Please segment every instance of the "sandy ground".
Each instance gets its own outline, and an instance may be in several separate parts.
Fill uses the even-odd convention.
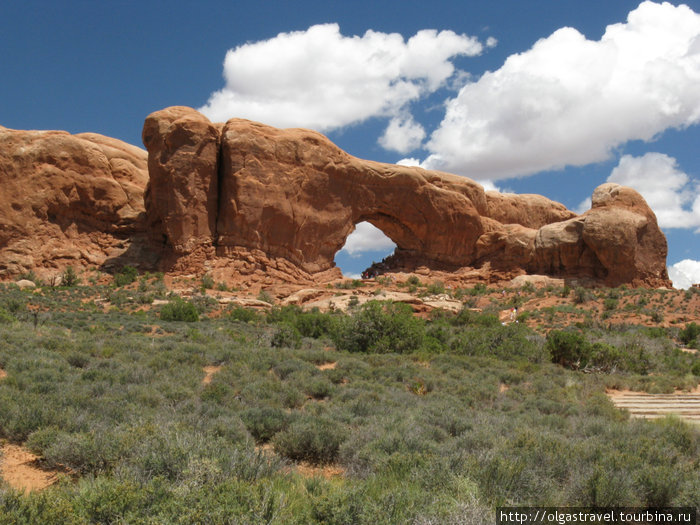
[[[38,457],[19,446],[7,444],[2,447],[2,455],[0,459],[0,474],[5,481],[13,488],[25,491],[41,490],[56,482],[57,478],[55,472],[40,469],[37,465]]]
[[[320,370],[328,370],[335,369],[337,364],[336,362],[328,362],[316,366]]]
[[[211,383],[213,376],[221,370],[222,366],[217,366],[209,365],[211,366],[206,366],[201,369],[205,372],[205,376],[202,381],[202,384],[206,385]]]
[[[0,380],[5,379],[3,378],[7,377],[7,373],[1,368],[0,369]]]

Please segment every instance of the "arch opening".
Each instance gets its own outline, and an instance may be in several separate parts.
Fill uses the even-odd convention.
[[[356,224],[353,232],[347,237],[344,245],[335,255],[334,262],[341,270],[345,277],[359,279],[364,271],[375,263],[381,262],[385,258],[393,253],[397,246],[383,231],[368,221],[363,221]]]

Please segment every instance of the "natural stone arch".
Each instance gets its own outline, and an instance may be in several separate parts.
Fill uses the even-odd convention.
[[[231,119],[225,124],[213,124],[190,108],[169,108],[148,116],[143,137],[149,152],[149,189],[146,193],[147,222],[152,239],[166,238],[164,264],[202,265],[214,253],[234,266],[244,257],[247,272],[252,266],[263,275],[270,270],[303,274],[305,280],[334,268],[334,258],[357,223],[366,220],[376,225],[395,242],[407,266],[496,269],[502,279],[528,272],[554,272],[558,275],[597,278],[612,286],[621,283],[663,285],[668,283],[665,267],[666,242],[648,205],[636,191],[614,185],[597,189],[591,210],[580,216],[541,196],[486,193],[482,186],[467,178],[423,169],[365,161],[345,153],[319,133],[301,129],[279,129],[241,119]],[[583,228],[572,228],[563,221],[582,221]]]
[[[483,187],[467,179],[408,167],[362,161],[345,153],[320,134],[302,129],[281,130],[239,119],[231,119],[223,129],[222,142],[221,191],[216,243],[220,247],[243,247],[261,250],[268,254],[290,260],[311,274],[333,268],[335,254],[341,249],[356,224],[365,220],[374,224],[395,242],[398,248],[436,262],[457,264],[472,260],[475,242],[483,232],[480,214],[475,202],[485,211],[486,203]]]

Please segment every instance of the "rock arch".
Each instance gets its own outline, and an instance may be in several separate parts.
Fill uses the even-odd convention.
[[[151,114],[145,121],[143,139],[149,153],[149,187],[146,193],[147,220],[154,239],[165,238],[166,247],[177,257],[205,250],[207,256],[235,258],[248,251],[279,260],[311,276],[333,269],[335,257],[358,222],[371,222],[394,241],[404,260],[414,260],[428,266],[457,268],[472,266],[497,268],[501,275],[544,272],[566,277],[590,277],[614,286],[625,282],[657,286],[669,284],[665,268],[666,242],[649,207],[634,189],[608,186],[594,194],[593,209],[579,216],[557,203],[536,195],[506,195],[485,191],[481,185],[464,177],[421,169],[362,160],[347,154],[319,133],[302,129],[279,129],[242,119],[232,119],[224,124],[214,124],[191,108],[173,107]]]

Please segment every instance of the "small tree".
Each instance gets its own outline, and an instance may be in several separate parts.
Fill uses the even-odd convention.
[[[79,282],[79,278],[72,266],[68,266],[62,274],[61,279],[61,285],[68,287],[76,286]]]

